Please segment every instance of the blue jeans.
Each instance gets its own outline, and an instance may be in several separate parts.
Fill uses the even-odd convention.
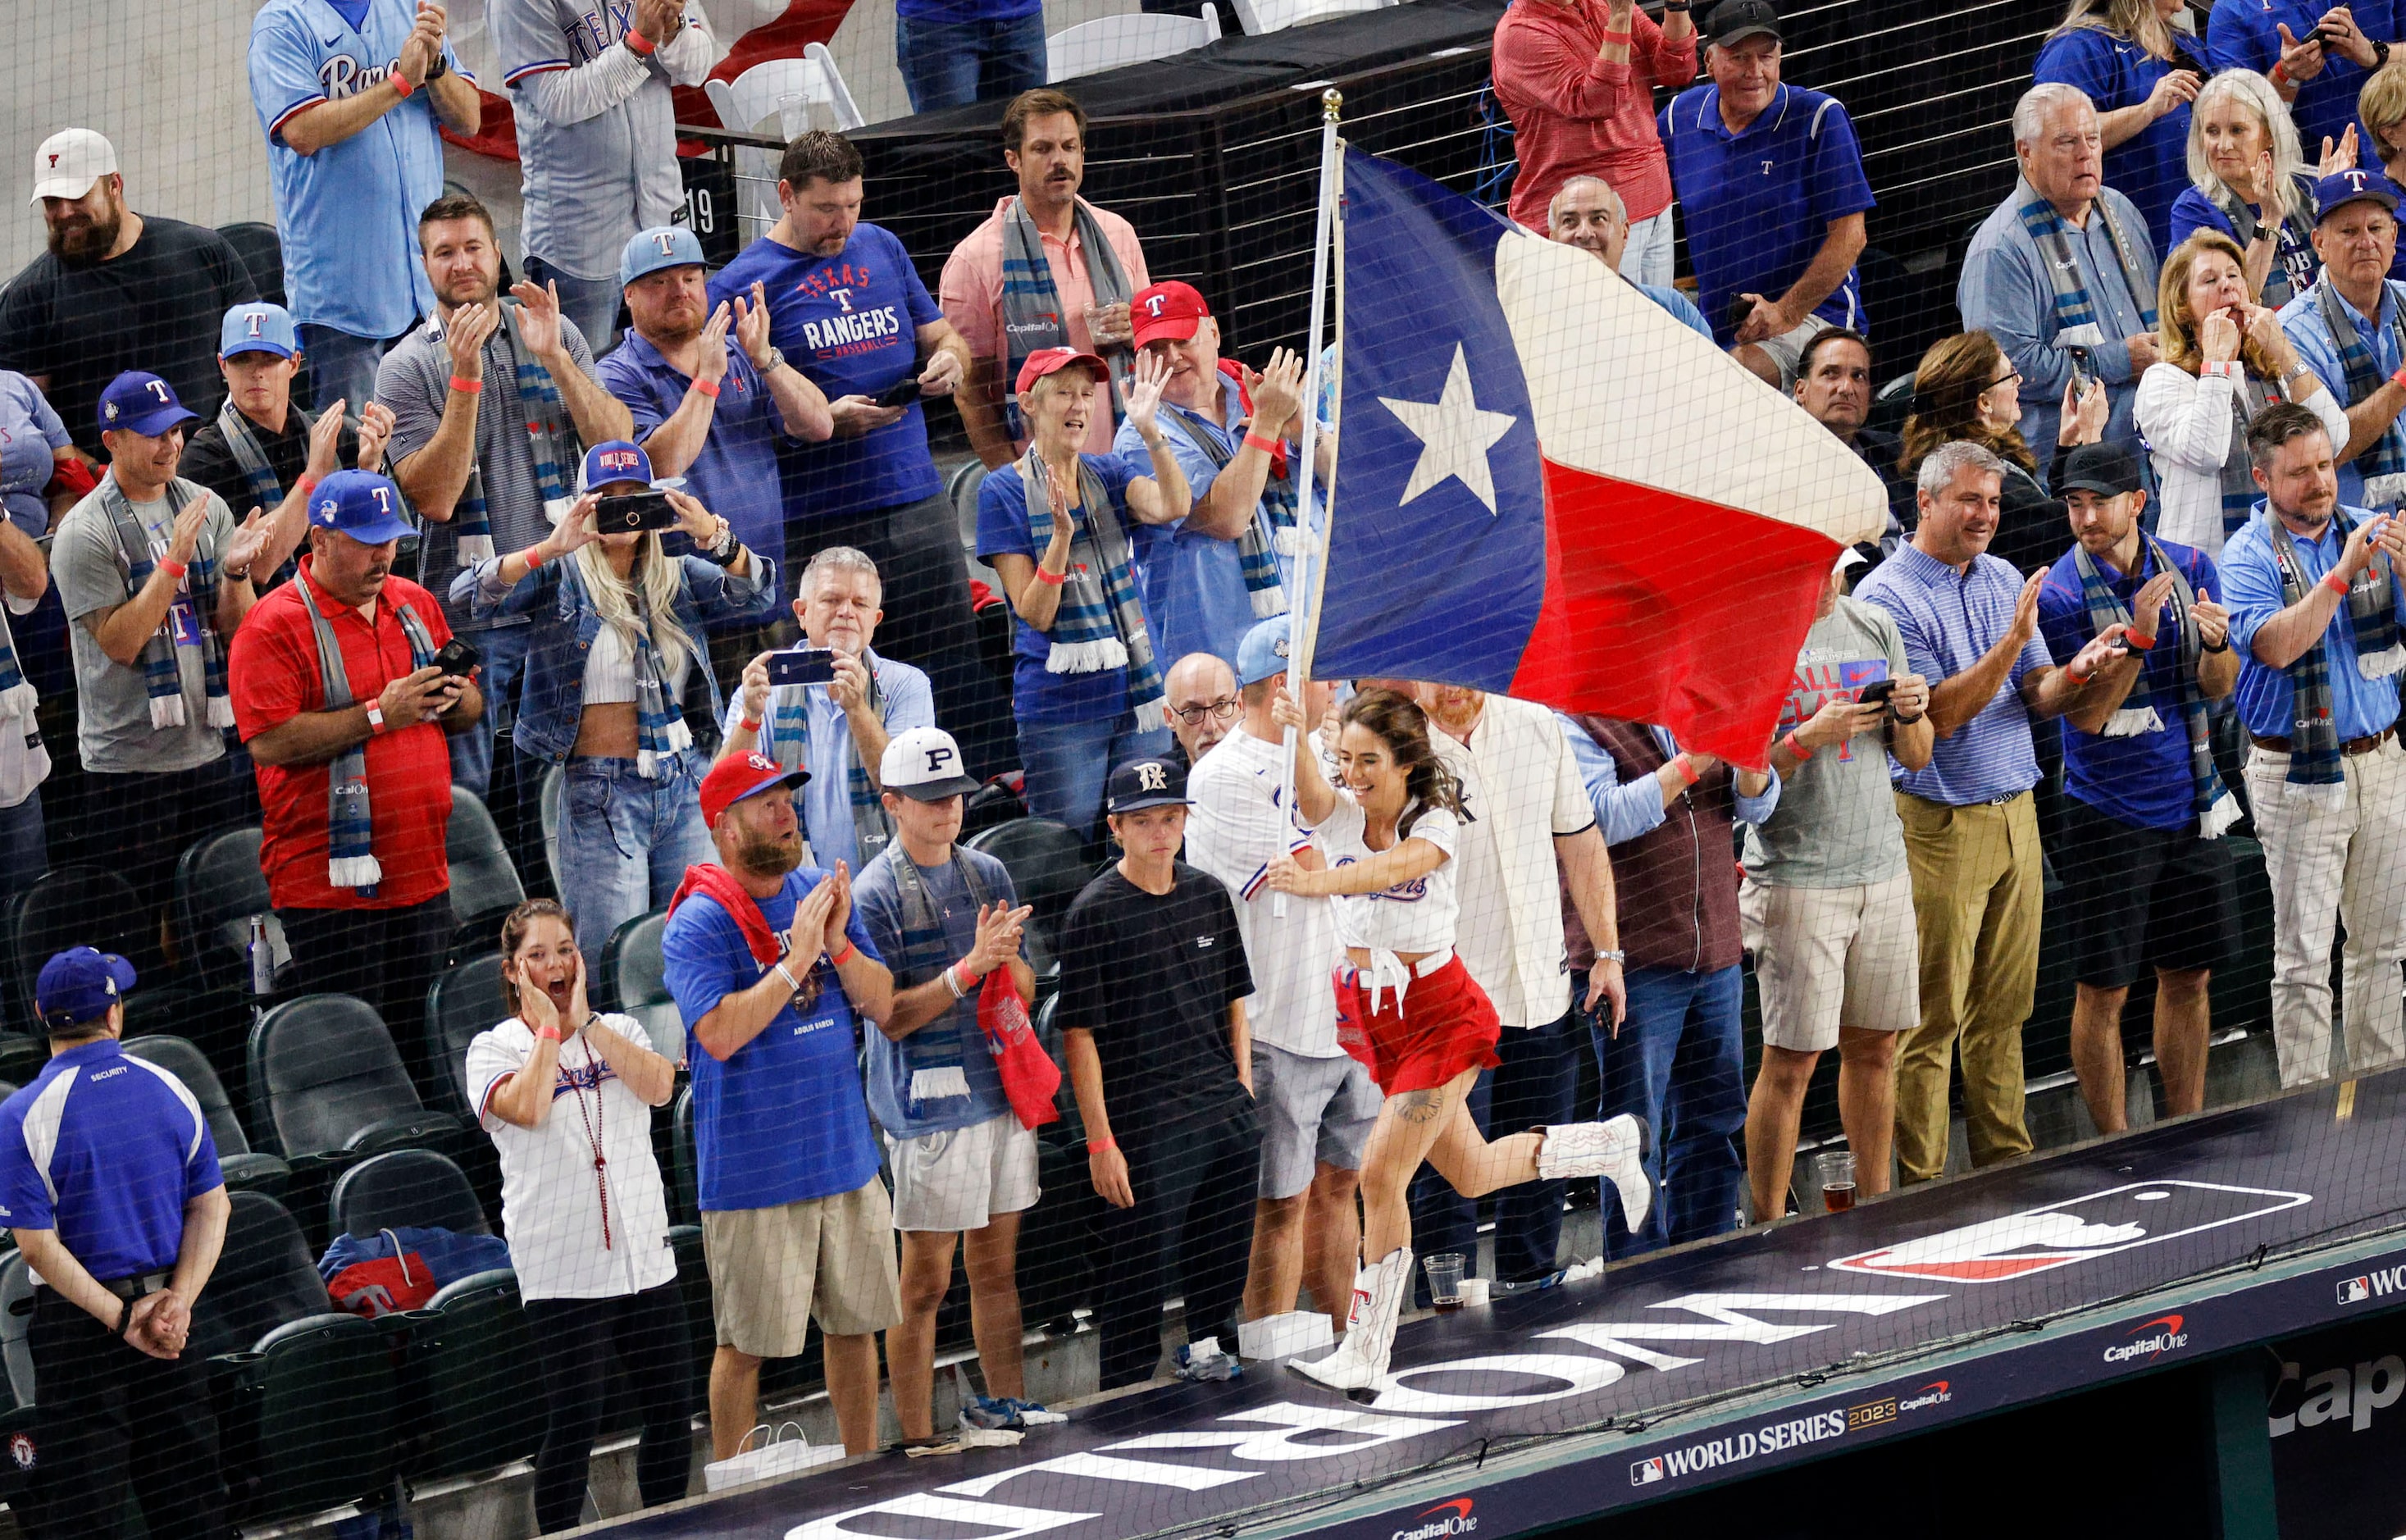
[[[40,789],[37,785],[14,806],[0,810],[0,902],[32,885],[50,866],[47,854],[46,832]]]
[[[586,339],[591,355],[597,360],[614,346],[617,335],[617,318],[623,300],[623,290],[615,277],[589,279],[572,276],[531,253],[525,260],[526,277],[538,285],[556,284],[561,313],[573,323]]]
[[[533,629],[522,625],[467,632],[464,637],[484,655],[476,679],[485,701],[484,713],[474,726],[448,738],[452,782],[486,799],[489,796],[495,734],[514,717],[517,694]],[[450,574],[433,574],[440,581],[426,584],[440,593],[447,586]]]
[[[895,52],[914,113],[977,102],[1007,98],[1045,84],[1049,67],[1044,20],[1040,10],[1020,18],[954,23],[915,21],[897,14]]]
[[[1171,755],[1175,742],[1155,707],[1142,709],[1149,723],[1140,724],[1138,711],[1087,723],[1017,723],[1017,739],[1025,775],[1026,798],[1030,814],[1061,822],[1091,841],[1098,838],[1107,779],[1111,769],[1131,759]]]
[[[640,776],[635,759],[578,756],[567,760],[558,835],[559,868],[563,897],[574,912],[577,943],[590,968],[598,967],[604,944],[619,924],[668,904],[689,866],[714,860],[714,848],[698,800],[699,781],[710,767],[707,755],[690,750],[660,766],[656,781]]]
[[[1639,968],[1627,972],[1628,1016],[1616,1038],[1605,1024],[1590,1023],[1603,1081],[1598,1119],[1632,1112],[1648,1120],[1654,1137],[1645,1167],[1657,1191],[1645,1226],[1634,1234],[1628,1229],[1611,1182],[1602,1184],[1605,1251],[1615,1260],[1734,1230],[1743,1175],[1738,1142],[1747,1111],[1741,1029],[1742,976],[1738,966],[1704,973],[1659,968]]]
[[[1575,1072],[1570,1014],[1534,1028],[1504,1025],[1496,1049],[1502,1065],[1481,1074],[1465,1103],[1482,1134],[1491,1138],[1575,1120]],[[1556,1269],[1565,1182],[1537,1180],[1503,1189],[1494,1194],[1494,1277],[1513,1283],[1543,1279]],[[1462,1197],[1435,1169],[1425,1164],[1414,1177],[1409,1193],[1414,1250],[1422,1256],[1452,1251],[1465,1255],[1467,1273],[1478,1273],[1477,1200]],[[1425,1273],[1416,1279],[1416,1299],[1427,1299]]]
[[[313,406],[320,410],[338,399],[345,402],[347,415],[356,418],[374,393],[378,363],[386,346],[385,339],[361,337],[309,323],[299,328],[303,355],[307,367]]]

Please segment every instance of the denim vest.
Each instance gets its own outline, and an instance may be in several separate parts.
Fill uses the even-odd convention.
[[[573,558],[545,565],[509,589],[499,583],[500,556],[457,574],[449,596],[454,605],[465,604],[477,621],[505,614],[532,615],[532,632],[520,684],[513,738],[519,751],[549,763],[564,763],[573,750],[583,709],[585,668],[593,642],[604,621],[592,603]],[[679,710],[692,730],[697,750],[713,755],[719,742],[723,702],[708,657],[706,622],[749,619],[760,610],[762,598],[777,593],[775,564],[755,552],[751,577],[740,577],[698,556],[677,557],[683,578],[673,606],[677,620],[694,643]],[[698,675],[704,686],[700,693],[691,688]]]

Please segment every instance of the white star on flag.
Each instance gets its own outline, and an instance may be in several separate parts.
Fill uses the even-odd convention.
[[[1479,409],[1475,403],[1463,346],[1458,342],[1440,397],[1436,403],[1417,403],[1380,396],[1380,400],[1422,444],[1422,452],[1398,504],[1408,503],[1451,476],[1458,478],[1493,515],[1498,512],[1487,452],[1515,425],[1513,415]]]

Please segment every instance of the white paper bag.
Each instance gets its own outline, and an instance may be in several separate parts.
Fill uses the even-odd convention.
[[[769,1424],[758,1424],[747,1434],[738,1454],[705,1465],[705,1490],[714,1492],[744,1484],[792,1476],[814,1467],[841,1461],[846,1456],[842,1446],[811,1447],[799,1424],[789,1421],[771,1431]],[[769,1435],[760,1445],[751,1447],[754,1434]]]

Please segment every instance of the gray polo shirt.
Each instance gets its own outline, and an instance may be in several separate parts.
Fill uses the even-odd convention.
[[[223,730],[207,726],[205,663],[195,627],[206,619],[194,614],[189,596],[180,593],[168,618],[180,639],[176,650],[187,721],[182,727],[153,728],[144,669],[120,665],[106,656],[86,621],[95,611],[126,603],[133,596],[110,517],[103,509],[98,489],[70,508],[54,535],[50,566],[68,620],[78,692],[78,746],[85,770],[107,773],[168,773],[194,769],[224,756]],[[190,480],[178,480],[185,496],[206,500],[210,507],[195,552],[212,560],[219,559],[236,528],[229,508],[214,493]],[[154,558],[167,548],[174,524],[170,499],[163,493],[152,502],[130,504],[149,539]]]
[[[536,478],[528,416],[518,391],[514,359],[503,330],[498,327],[483,347],[484,374],[475,428],[476,466],[482,471],[488,518],[496,553],[522,551],[550,532]],[[378,367],[375,397],[394,412],[395,423],[386,463],[396,464],[425,446],[440,429],[452,368],[440,319],[430,317],[427,324],[387,351]],[[419,582],[438,596],[446,596],[460,567],[456,513],[451,522],[425,521]],[[454,632],[529,624],[526,616],[509,615],[476,622],[446,597],[443,610]],[[587,377],[596,377],[589,347],[573,322],[561,317],[565,350]],[[579,468],[573,459],[560,467],[565,485],[573,487]]]

